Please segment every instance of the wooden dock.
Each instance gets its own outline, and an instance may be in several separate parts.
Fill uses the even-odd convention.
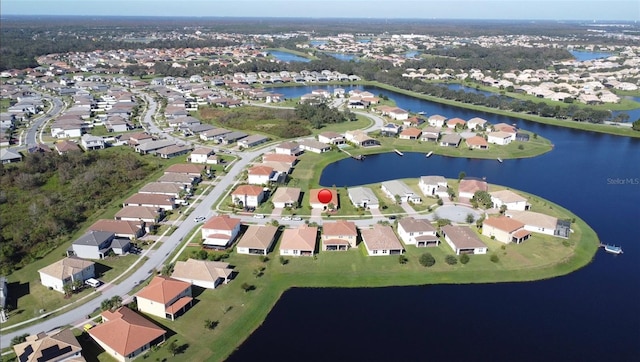
[[[401,156],[403,156],[403,153],[400,151],[396,149],[394,149],[394,152]]]
[[[345,153],[350,157],[353,159],[361,161],[365,159],[366,157],[363,155],[353,155],[347,151],[342,149],[338,149],[341,151]]]

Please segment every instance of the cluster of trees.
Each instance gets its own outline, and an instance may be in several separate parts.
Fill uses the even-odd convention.
[[[347,121],[354,121],[357,119],[355,114],[348,109],[343,111],[330,107],[327,103],[313,104],[302,102],[295,106],[295,114],[300,118],[309,121],[312,127],[316,129],[319,129],[328,124],[341,123]]]
[[[95,212],[130,190],[133,184],[145,178],[154,168],[142,160],[138,155],[132,154],[93,152],[73,152],[60,156],[52,152],[47,154],[36,153],[26,155],[24,162],[8,167],[0,165],[0,274],[7,274],[45,254],[67,240],[70,235],[79,229],[80,224]]]

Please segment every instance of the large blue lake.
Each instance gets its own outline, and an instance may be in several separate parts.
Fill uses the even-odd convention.
[[[282,61],[287,62],[308,62],[311,60],[310,59],[293,54],[288,52],[276,51],[270,51],[269,54],[273,56],[275,58]]]
[[[480,116],[494,122],[516,123],[521,127],[549,138],[555,146],[552,152],[530,159],[496,161],[433,156],[427,159],[423,154],[407,153],[402,157],[392,154],[371,155],[363,162],[346,159],[330,165],[323,171],[321,185],[351,186],[397,178],[435,174],[455,178],[463,170],[468,176],[486,177],[489,182],[519,189],[542,196],[571,210],[593,227],[603,241],[623,246],[625,253],[618,257],[598,251],[591,265],[565,276],[539,282],[466,285],[447,285],[361,289],[293,289],[284,294],[264,323],[231,357],[231,361],[275,360],[284,361],[345,361],[358,360],[381,361],[639,361],[640,355],[640,140],[555,127],[501,116],[493,116],[419,100],[406,100],[400,94],[390,94],[400,107],[465,118]],[[282,94],[287,88],[278,88]]]
[[[576,60],[581,61],[593,60],[597,59],[606,58],[614,54],[606,52],[602,52],[584,51],[570,50],[569,52],[573,55]]]

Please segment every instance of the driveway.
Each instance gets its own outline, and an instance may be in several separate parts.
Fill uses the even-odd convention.
[[[415,208],[414,210],[413,207],[407,203],[406,202],[402,202],[400,205],[407,214],[410,215],[416,214]]]
[[[474,216],[474,220],[476,220],[482,215],[478,212],[479,211],[467,206],[457,205],[444,205],[437,208],[436,211],[428,216],[430,220],[434,220],[436,216],[442,219],[447,219],[455,223],[467,223],[466,219],[468,214],[472,214]]]
[[[282,214],[283,208],[274,208],[271,214],[271,217],[276,220],[280,218],[281,214]]]

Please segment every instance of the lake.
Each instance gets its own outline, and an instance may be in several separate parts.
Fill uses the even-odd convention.
[[[566,276],[536,282],[469,285],[445,285],[359,289],[328,289],[295,288],[285,293],[259,329],[230,357],[230,361],[274,360],[287,361],[334,361],[357,360],[382,361],[450,360],[537,361],[640,361],[640,266],[638,262],[640,253],[640,140],[551,126],[508,117],[479,115],[494,122],[516,123],[521,127],[549,138],[555,146],[552,152],[530,159],[497,161],[446,157],[434,155],[427,159],[419,153],[371,155],[363,163],[347,158],[326,167],[320,179],[321,185],[351,186],[397,178],[441,175],[455,179],[462,170],[469,176],[486,177],[488,182],[508,186],[541,196],[571,210],[593,227],[603,241],[623,246],[625,254],[616,256],[599,251],[590,265]],[[471,111],[420,100],[414,107],[447,116],[459,115],[468,119]],[[404,108],[403,96],[396,94],[393,98]]]
[[[576,60],[581,61],[595,60],[596,59],[606,58],[613,55],[612,53],[604,52],[582,51],[573,50],[569,50],[569,52],[573,55]]]
[[[269,54],[273,56],[275,58],[281,61],[288,62],[308,62],[311,60],[310,59],[296,55],[291,53],[279,51],[270,51]]]
[[[333,57],[339,60],[345,61],[349,61],[353,60],[358,61],[359,59],[359,57],[355,55],[351,54],[342,53],[338,53],[326,52],[328,53],[323,53],[329,56]]]

